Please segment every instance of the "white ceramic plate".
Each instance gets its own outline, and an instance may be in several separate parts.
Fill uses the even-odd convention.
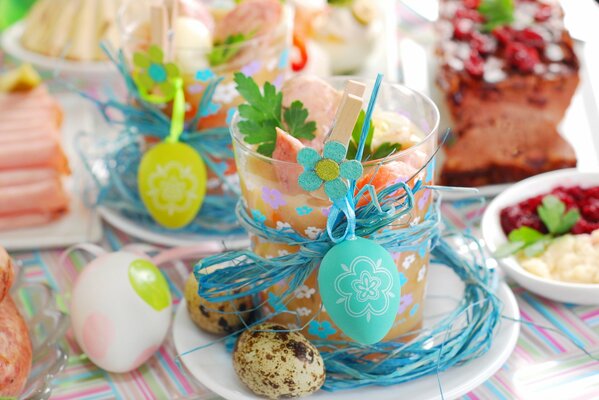
[[[102,228],[101,221],[97,213],[85,207],[81,199],[81,189],[83,185],[82,166],[79,165],[74,146],[75,135],[82,129],[90,129],[94,126],[93,108],[78,96],[73,94],[56,95],[64,110],[64,121],[62,129],[63,146],[74,175],[66,179],[65,186],[70,197],[70,207],[67,213],[55,221],[45,225],[8,231],[0,231],[0,244],[9,251],[63,247],[82,242],[98,242],[102,236]]]
[[[48,56],[28,50],[21,45],[21,37],[25,28],[23,22],[14,25],[2,33],[2,47],[8,54],[17,59],[31,64],[41,70],[60,73],[67,77],[94,79],[106,78],[108,76],[116,76],[117,73],[110,61],[103,61],[87,62],[66,60]]]
[[[492,201],[484,213],[481,226],[483,238],[490,251],[494,252],[498,247],[506,242],[507,238],[501,227],[499,215],[502,209],[534,196],[546,193],[558,186],[573,186],[578,185],[586,187],[599,185],[599,172],[582,173],[575,169],[568,169],[548,173],[529,178],[512,186]],[[522,286],[532,292],[547,298],[558,301],[579,304],[599,304],[599,284],[568,283],[539,277],[530,273],[520,266],[515,257],[508,257],[497,261],[506,273],[506,274]]]
[[[99,207],[98,209],[101,216],[111,225],[129,235],[150,243],[159,245],[176,247],[179,246],[191,246],[196,245],[201,242],[206,242],[213,241],[222,242],[224,247],[229,250],[235,250],[249,247],[250,243],[249,239],[246,234],[236,235],[231,235],[215,236],[196,234],[168,233],[159,232],[150,230],[145,226],[131,220],[120,213],[106,207]]]
[[[469,392],[492,376],[505,362],[515,347],[519,332],[519,324],[504,319],[499,326],[491,349],[483,356],[465,365],[447,370],[439,375],[445,400],[454,399]],[[182,357],[182,361],[190,374],[209,389],[226,399],[237,400],[258,399],[238,379],[232,366],[232,355],[226,352],[223,344],[219,343]],[[367,398],[381,400],[394,400],[398,399],[425,400],[441,399],[436,376],[429,376],[411,382],[389,387],[369,387],[349,391],[331,392],[320,391],[311,397],[318,399],[360,400]],[[462,295],[464,286],[455,273],[445,266],[431,265],[427,292],[436,294],[427,298],[425,304],[425,322],[428,315],[430,324],[432,316],[451,311],[455,306]],[[174,343],[179,354],[201,345],[212,342],[217,338],[198,329],[189,318],[185,301],[182,301],[176,313],[173,329]],[[501,283],[496,293],[503,303],[503,316],[515,319],[519,318],[519,309],[514,295],[505,283]]]

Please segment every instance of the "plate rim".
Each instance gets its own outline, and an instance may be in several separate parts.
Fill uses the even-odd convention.
[[[485,372],[468,382],[459,384],[450,389],[443,389],[443,394],[446,399],[455,399],[468,393],[495,375],[508,360],[516,346],[520,331],[520,323],[508,320],[500,322],[496,336],[505,330],[507,341],[499,355],[494,359],[485,362]],[[496,291],[497,296],[501,299],[503,306],[501,315],[516,320],[520,318],[520,310],[515,295],[505,281],[500,281]],[[177,355],[189,349],[181,349],[178,338],[179,326],[189,319],[186,300],[182,298],[175,313],[171,335]],[[212,392],[227,399],[240,399],[259,398],[246,396],[238,397],[230,397],[230,392],[214,381],[207,379],[200,379],[192,373],[183,357],[181,357],[181,363],[187,374]],[[340,398],[345,391],[339,392],[324,392],[328,394],[334,393]],[[443,371],[439,375],[443,386],[443,375],[448,371]],[[483,360],[488,353],[471,362]],[[437,399],[441,396],[436,394],[430,399]],[[206,333],[202,333],[207,336],[218,337]],[[398,388],[397,384],[387,388]],[[461,367],[452,367],[449,371]],[[361,388],[357,390],[368,390],[368,388]],[[431,264],[432,267],[440,264]],[[435,269],[431,267],[431,272]]]
[[[172,247],[197,245],[198,242],[217,241],[222,242],[227,250],[235,250],[245,248],[250,245],[250,239],[246,234],[226,235],[221,236],[215,235],[214,236],[197,234],[163,234],[146,229],[140,226],[135,222],[124,216],[120,213],[105,206],[99,206],[97,209],[100,217],[113,227],[129,235],[152,244],[163,245]]]
[[[39,68],[48,71],[54,71],[63,72],[69,74],[102,76],[117,74],[110,61],[74,61],[47,56],[27,49],[21,45],[20,40],[25,28],[24,21],[19,21],[8,28],[2,33],[1,42],[2,48],[11,56],[22,61],[30,63]]]

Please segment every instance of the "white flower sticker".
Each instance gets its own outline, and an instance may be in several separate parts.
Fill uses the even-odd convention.
[[[291,225],[289,223],[280,221],[277,221],[276,225],[276,229],[279,230],[291,229]]]
[[[297,314],[300,316],[308,316],[311,314],[312,310],[306,307],[300,307],[296,309]]]
[[[306,285],[302,285],[294,291],[294,293],[297,299],[301,299],[305,298],[307,299],[311,298],[313,294],[317,291],[313,288],[311,288]]]
[[[305,230],[305,234],[309,237],[307,238],[314,240],[318,237],[321,232],[322,234],[323,229],[315,227],[309,227]]]
[[[235,83],[232,82],[227,84],[220,84],[216,87],[213,98],[213,101],[220,103],[230,103],[239,95],[235,87]]]
[[[278,255],[281,256],[285,256],[290,254],[289,251],[282,249],[278,251]]]
[[[417,280],[419,282],[423,280],[426,274],[426,266],[421,266],[423,267],[419,270]]]
[[[418,215],[417,217],[413,219],[410,223],[410,227],[411,225],[412,227],[418,225],[420,222],[420,218]]]
[[[193,173],[190,167],[183,164],[177,161],[170,161],[165,164],[159,164],[149,176],[149,189],[148,194],[155,208],[167,212],[169,216],[179,212],[184,212],[192,207],[198,196],[198,191],[199,183],[197,178]]]
[[[404,267],[407,271],[415,260],[415,258],[416,258],[414,254],[409,254],[404,260],[402,264],[402,266]]]

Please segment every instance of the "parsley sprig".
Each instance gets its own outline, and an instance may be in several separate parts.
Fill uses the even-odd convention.
[[[484,31],[491,31],[497,27],[510,24],[514,19],[514,0],[482,0],[477,10],[484,16],[485,20],[483,27]]]
[[[271,157],[276,145],[276,127],[286,130],[293,137],[300,139],[312,140],[315,136],[316,125],[315,121],[307,121],[309,115],[308,110],[304,108],[303,103],[297,100],[291,103],[290,108],[282,107],[282,93],[277,91],[274,85],[268,82],[264,84],[262,91],[252,78],[238,72],[234,77],[237,90],[247,103],[238,106],[239,114],[243,118],[238,125],[240,131],[244,136],[245,143],[258,145],[257,152],[266,156]]]
[[[371,124],[366,138],[362,160],[375,160],[382,159],[402,149],[402,144],[385,142],[373,150],[372,147],[372,142],[375,131],[374,126]],[[361,110],[353,130],[351,138],[348,147],[347,159],[355,159],[363,125],[365,118],[365,114],[364,110]]]
[[[499,247],[495,253],[495,257],[500,258],[506,257],[515,253],[522,251],[526,257],[532,257],[542,253],[552,240],[561,235],[568,233],[581,217],[578,209],[573,208],[566,211],[566,205],[557,197],[553,195],[548,195],[543,198],[542,203],[537,209],[537,213],[547,228],[550,233],[544,234],[527,226],[523,226],[511,232],[508,236],[509,242]]]

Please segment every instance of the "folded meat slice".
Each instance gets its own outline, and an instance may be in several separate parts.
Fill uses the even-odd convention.
[[[25,142],[29,142],[40,140],[46,140],[50,138],[57,140],[61,139],[60,138],[60,132],[56,129],[50,129],[46,130],[29,130],[8,132],[4,133],[0,133],[0,146],[11,143]]]
[[[43,225],[47,224],[57,219],[64,214],[64,209],[59,211],[51,212],[33,212],[23,213],[4,215],[0,215],[0,231],[6,231]]]
[[[295,194],[299,192],[298,180],[299,176],[302,172],[302,167],[297,162],[297,155],[300,150],[305,147],[299,140],[281,129],[277,128],[276,146],[272,156],[275,160],[282,161],[274,164],[276,174],[284,193],[291,194]]]
[[[307,121],[315,121],[317,125],[314,140],[301,140],[302,143],[317,150],[318,152],[322,151],[326,136],[332,127],[342,97],[342,93],[334,88],[322,79],[310,76],[306,76],[300,75],[289,80],[282,86],[283,100],[283,107],[289,107],[296,100],[301,101],[309,113]]]
[[[30,142],[29,141],[3,144],[0,147],[0,170],[4,170],[26,168],[52,168],[63,173],[70,173],[67,160],[58,141],[54,138],[49,137]]]
[[[0,188],[5,188],[5,187],[21,185],[58,179],[59,175],[56,170],[49,168],[34,168],[32,169],[8,170],[0,171]]]
[[[221,20],[217,22],[215,33],[215,38],[217,42],[222,42],[230,36],[238,34],[244,34],[248,36],[255,37],[267,34],[278,27],[283,12],[283,8],[280,1],[276,0],[248,0],[239,4],[231,11],[224,16]]]
[[[0,216],[15,215],[21,213],[35,212],[50,213],[67,210],[68,206],[68,199],[63,189],[62,184],[59,178],[23,184],[4,187],[0,191]]]

